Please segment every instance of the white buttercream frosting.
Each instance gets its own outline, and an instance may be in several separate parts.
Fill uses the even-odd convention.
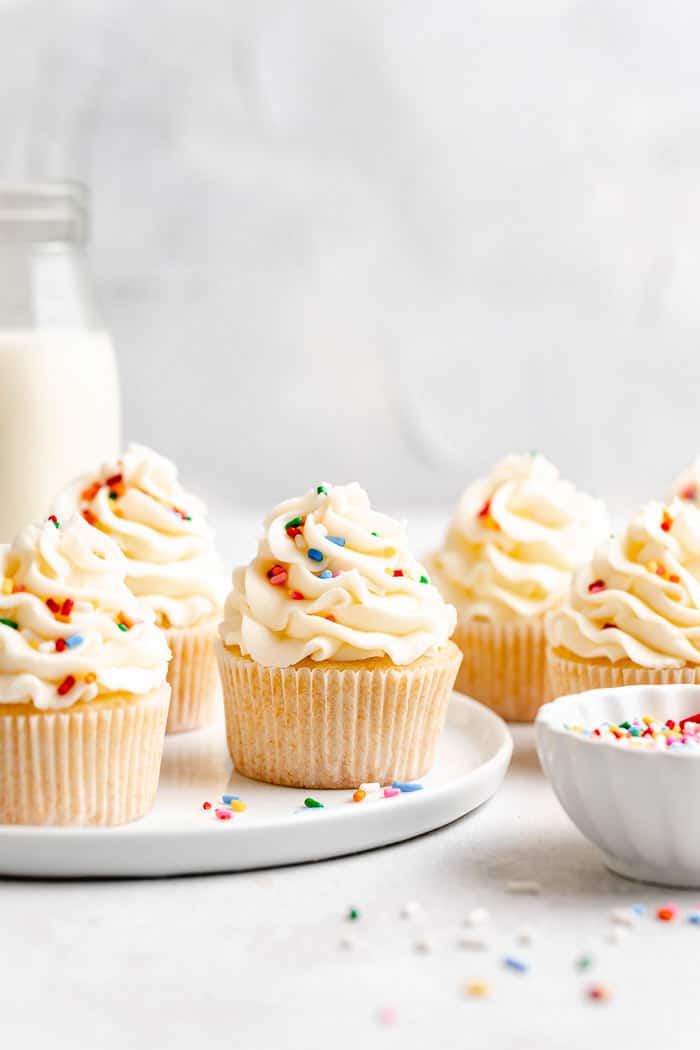
[[[444,544],[428,561],[436,582],[447,598],[458,606],[460,618],[502,621],[526,617],[540,617],[564,599],[574,568],[590,557],[595,547],[610,529],[603,503],[577,490],[572,484],[561,479],[555,466],[540,454],[510,456],[501,461],[487,478],[478,480],[467,488],[454,514]]]
[[[405,528],[391,518],[372,510],[366,493],[356,483],[342,486],[320,485],[302,497],[279,504],[265,519],[264,532],[252,563],[233,570],[233,588],[226,601],[221,637],[226,646],[235,646],[263,666],[284,667],[306,659],[352,661],[385,656],[402,666],[446,645],[455,625],[455,613],[427,578],[426,571],[408,552]]]
[[[567,603],[548,617],[546,626],[548,641],[552,647],[585,659],[628,660],[639,666],[654,668],[672,668],[690,664],[700,664],[700,511],[692,504],[674,500],[669,506],[652,502],[635,516],[623,532],[600,547],[589,564],[582,567],[575,574]]]
[[[112,540],[76,516],[64,524],[44,523],[25,526],[11,545],[0,546],[0,704],[31,703],[39,709],[59,709],[111,693],[144,694],[164,683],[170,654],[163,633],[154,625],[152,611],[138,602],[125,584],[126,560]]]
[[[127,583],[134,594],[151,607],[160,626],[189,627],[220,615],[225,589],[221,563],[206,521],[206,507],[181,487],[173,463],[148,448],[133,443],[119,460],[102,466],[99,472],[79,478],[60,494],[55,505],[56,514],[62,518],[78,510],[96,527],[116,542],[128,560]]]

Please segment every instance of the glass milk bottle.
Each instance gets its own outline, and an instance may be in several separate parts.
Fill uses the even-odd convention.
[[[111,342],[99,319],[85,257],[89,206],[87,190],[77,183],[49,183],[0,186],[0,543],[10,541],[23,524],[47,516],[53,497],[70,479],[119,454],[120,445],[120,403],[117,367]]]

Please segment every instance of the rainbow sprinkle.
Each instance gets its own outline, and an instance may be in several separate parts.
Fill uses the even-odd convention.
[[[676,721],[669,719],[664,722],[652,716],[636,717],[616,724],[605,721],[591,730],[576,724],[567,724],[562,728],[593,740],[605,743],[619,744],[634,748],[660,750],[666,749],[691,751],[700,750],[700,713]]]

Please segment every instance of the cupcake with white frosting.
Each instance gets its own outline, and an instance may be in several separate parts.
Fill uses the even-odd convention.
[[[265,782],[313,788],[353,787],[368,780],[383,783],[422,776],[432,764],[460,658],[459,650],[450,640],[456,615],[430,582],[423,567],[409,554],[404,527],[372,509],[366,494],[356,483],[343,486],[319,485],[304,496],[281,503],[267,517],[256,555],[249,565],[234,569],[232,590],[226,601],[219,654],[231,759],[240,773]]]
[[[550,677],[557,695],[600,687],[639,684],[700,682],[700,510],[690,503],[675,499],[668,505],[652,502],[636,515],[620,535],[601,545],[590,562],[576,572],[566,604],[547,619]]]
[[[76,516],[65,524],[56,519],[23,528],[13,543],[0,548],[0,823],[117,825],[140,817],[151,807],[156,792],[170,692],[166,677],[170,652],[149,608],[139,603],[125,584],[126,560],[112,541]]]
[[[560,478],[557,469],[541,454],[508,456],[486,477],[468,486],[454,514],[442,547],[428,561],[439,590],[457,607],[458,623],[455,639],[465,655],[457,679],[457,688],[485,703],[511,721],[531,720],[540,704],[549,699],[546,671],[545,615],[564,601],[575,567],[588,559],[609,528],[604,506]]]
[[[127,559],[127,586],[153,612],[157,625],[163,630],[173,655],[169,670],[172,695],[167,732],[176,732],[209,724],[215,718],[219,697],[214,647],[225,589],[220,562],[206,518],[206,507],[179,484],[176,468],[171,462],[146,447],[132,444],[118,461],[104,464],[98,472],[76,479],[59,496],[54,507],[59,518],[78,511],[90,524],[114,540]]]

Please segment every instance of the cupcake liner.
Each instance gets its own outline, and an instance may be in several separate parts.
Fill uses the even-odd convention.
[[[206,726],[214,721],[220,708],[220,687],[215,654],[215,645],[217,638],[217,625],[213,621],[203,625],[184,628],[162,628],[172,654],[167,679],[172,688],[172,694],[166,729],[166,733],[171,734]]]
[[[218,643],[217,652],[223,685],[228,749],[238,773],[268,783],[309,788],[352,788],[363,782],[391,783],[394,779],[411,780],[424,775],[433,764],[461,654],[452,643],[434,656],[424,657],[405,667],[394,666],[388,659],[369,660],[352,664],[330,661],[318,665],[309,660],[289,668],[268,668]]]
[[[700,666],[686,665],[679,668],[644,668],[626,660],[615,663],[592,661],[571,657],[550,649],[547,655],[549,676],[554,697],[600,688],[609,688],[628,685],[665,684],[700,684]]]
[[[53,825],[117,825],[138,819],[151,808],[156,794],[171,687],[165,685],[140,698],[117,694],[60,711],[22,711],[17,704],[3,714],[0,705],[0,824]]]
[[[453,638],[462,651],[463,660],[457,676],[456,688],[488,706],[508,722],[532,722],[540,705],[548,701],[551,696],[547,678],[545,637],[542,619],[523,620],[502,623],[459,619]]]

